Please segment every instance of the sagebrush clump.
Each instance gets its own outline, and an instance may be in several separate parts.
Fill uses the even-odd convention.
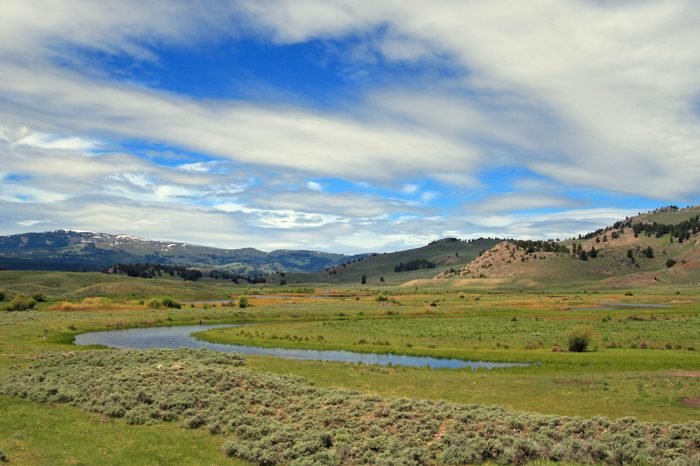
[[[33,368],[13,373],[0,381],[0,392],[42,402],[64,402],[113,417],[124,417],[130,425],[176,421],[184,428],[205,428],[221,436],[225,453],[261,464],[468,464],[477,463],[522,464],[534,460],[566,461],[571,463],[646,464],[696,464],[700,459],[699,422],[674,425],[661,423],[641,423],[629,418],[615,421],[599,418],[586,419],[505,411],[498,407],[370,396],[348,391],[312,387],[301,378],[259,373],[246,369],[241,356],[203,350],[155,350],[133,351],[94,350],[40,355]]]
[[[595,330],[589,326],[583,326],[581,327],[577,327],[571,330],[568,335],[568,347],[571,352],[585,352],[596,334]]]
[[[36,306],[37,302],[32,298],[22,295],[18,295],[13,298],[11,302],[7,305],[5,309],[10,312],[14,312],[27,311],[32,309]]]

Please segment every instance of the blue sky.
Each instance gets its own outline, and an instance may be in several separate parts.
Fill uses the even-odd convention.
[[[385,251],[418,246],[443,236],[481,237],[561,238],[586,232],[633,214],[667,204],[694,204],[700,192],[700,51],[687,45],[700,42],[700,8],[694,2],[494,1],[290,0],[172,1],[9,1],[0,22],[0,234],[67,228],[122,233],[225,247],[298,248],[344,252]]]

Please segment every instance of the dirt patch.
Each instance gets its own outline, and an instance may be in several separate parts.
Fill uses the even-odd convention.
[[[680,401],[687,406],[696,408],[700,408],[700,397],[686,397],[688,398],[684,398]]]
[[[400,288],[404,288],[416,286],[422,286],[436,284],[435,279],[414,279],[399,285]]]
[[[611,278],[602,282],[613,287],[635,287],[640,288],[644,286],[659,284],[665,282],[659,276],[661,272],[638,272],[632,274]]]
[[[674,371],[668,373],[669,376],[678,377],[692,377],[690,378],[700,377],[700,371]]]
[[[453,282],[451,286],[458,287],[463,287],[472,285],[477,284],[479,285],[494,286],[500,285],[506,282],[506,280],[501,278],[484,278],[474,279],[468,278],[470,279],[460,279]]]

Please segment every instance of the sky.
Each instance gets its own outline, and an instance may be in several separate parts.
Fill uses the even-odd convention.
[[[407,249],[444,237],[562,238],[591,231],[637,213],[670,204],[691,205],[700,197],[700,46],[700,4],[694,1],[610,0],[229,0],[147,0],[4,0],[0,17],[0,234],[69,229],[119,233],[228,248],[305,249],[350,253]]]

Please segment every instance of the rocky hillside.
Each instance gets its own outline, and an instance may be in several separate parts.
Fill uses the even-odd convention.
[[[438,274],[437,279],[497,279],[501,282],[519,283],[524,285],[535,284],[562,283],[578,284],[587,282],[616,287],[631,287],[666,283],[693,284],[700,283],[700,212],[697,207],[683,209],[669,207],[623,220],[611,226],[581,237],[558,242],[540,241],[502,241],[456,272]]]

